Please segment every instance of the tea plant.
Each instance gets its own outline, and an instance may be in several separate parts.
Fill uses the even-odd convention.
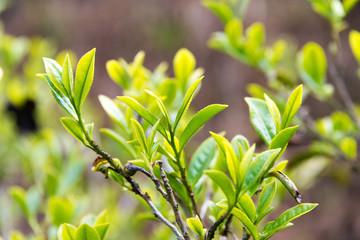
[[[282,172],[286,165],[286,161],[276,163],[284,152],[289,141],[299,127],[290,125],[302,101],[302,86],[297,87],[290,95],[284,109],[281,113],[276,103],[269,97],[265,95],[265,100],[246,98],[250,108],[250,118],[256,131],[268,146],[268,150],[255,153],[256,145],[250,145],[245,137],[237,135],[230,142],[223,135],[211,132],[212,137],[204,141],[190,158],[185,150],[190,141],[203,125],[217,114],[225,109],[227,105],[215,104],[207,106],[194,114],[188,110],[192,100],[201,85],[200,70],[195,68],[196,62],[192,54],[186,49],[182,49],[175,55],[173,65],[175,78],[166,77],[166,66],[162,64],[153,72],[142,66],[144,55],[141,51],[131,64],[122,59],[108,61],[107,66],[111,78],[123,87],[125,95],[113,100],[105,96],[100,96],[101,105],[117,125],[116,129],[103,129],[102,132],[117,142],[120,154],[117,159],[100,147],[93,138],[94,124],[86,122],[83,118],[82,106],[90,90],[93,80],[95,65],[95,48],[87,53],[79,60],[74,77],[69,57],[67,56],[62,64],[48,58],[44,58],[45,69],[46,73],[38,75],[49,87],[57,103],[68,113],[69,117],[61,117],[62,124],[72,135],[98,156],[93,164],[93,171],[101,172],[107,178],[119,183],[121,187],[140,197],[151,210],[154,217],[168,227],[178,240],[195,238],[211,240],[217,235],[228,236],[234,218],[239,219],[242,226],[234,231],[243,239],[269,239],[276,233],[293,225],[291,221],[312,210],[317,204],[301,203],[301,197],[294,183]],[[68,224],[62,225],[57,233],[60,239],[104,239],[96,219],[92,224],[83,224],[76,228]],[[285,211],[276,219],[265,224],[261,221],[274,209],[270,206],[276,193],[277,183],[283,184],[296,201],[297,205]],[[155,191],[144,191],[134,176],[140,174],[144,175],[154,186]],[[159,208],[155,194],[169,203],[165,208]]]
[[[250,83],[247,89],[252,96],[265,100],[264,93],[271,97],[279,107],[281,112],[285,109],[286,97],[293,88],[301,83],[304,83],[304,98],[315,98],[325,106],[332,108],[332,112],[326,117],[314,119],[314,114],[309,107],[300,109],[296,121],[303,127],[299,129],[311,138],[308,150],[302,152],[291,161],[291,167],[297,166],[301,163],[316,162],[321,166],[319,173],[333,162],[332,165],[345,163],[348,167],[334,168],[343,170],[350,169],[355,172],[359,171],[358,151],[359,127],[360,120],[359,105],[353,101],[346,86],[346,80],[343,76],[340,58],[341,51],[340,38],[340,33],[347,28],[345,18],[359,0],[348,0],[344,1],[334,0],[329,1],[315,0],[309,0],[314,11],[318,13],[328,21],[331,27],[331,38],[329,42],[329,55],[327,56],[323,48],[315,42],[307,42],[296,54],[295,46],[290,42],[280,39],[270,46],[266,44],[265,26],[259,22],[254,23],[247,27],[243,26],[243,21],[247,6],[250,1],[240,1],[204,0],[203,4],[220,19],[224,25],[224,32],[215,32],[209,41],[209,46],[230,56],[262,73],[266,82],[266,86]],[[360,33],[352,29],[349,34],[349,43],[355,58],[359,64]],[[331,77],[332,83],[328,82],[327,76]],[[314,182],[312,178],[305,182]],[[340,98],[335,97],[336,92]]]

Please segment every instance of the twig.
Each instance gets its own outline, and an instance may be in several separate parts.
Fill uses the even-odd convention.
[[[220,225],[231,213],[232,208],[228,208],[227,212],[224,214],[211,226],[206,235],[205,240],[210,240],[214,238],[215,234],[215,233],[217,229]]]
[[[356,112],[355,106],[352,100],[346,87],[344,79],[341,76],[337,69],[332,65],[330,65],[329,68],[332,77],[342,99],[345,105],[348,110],[351,117],[355,123],[358,129],[359,127],[360,129],[360,122]]]
[[[225,227],[222,233],[222,236],[227,236],[228,233],[230,233],[230,227],[233,215],[231,213],[230,216],[226,219],[225,223]]]
[[[173,190],[170,185],[167,177],[163,168],[163,164],[162,161],[157,161],[158,164],[160,168],[161,177],[164,183],[164,186],[168,197],[167,199],[171,206],[173,210],[175,216],[176,222],[180,228],[181,231],[185,239],[186,240],[190,240],[190,237],[185,224],[181,216],[181,213],[180,213],[178,204],[175,198]]]
[[[130,163],[129,163],[123,168],[130,171],[134,171],[134,172],[138,171],[143,173],[153,181],[157,190],[159,191],[164,198],[164,199],[168,200],[168,196],[164,190],[162,188],[159,181],[154,175],[147,171],[145,169],[135,165],[136,164]]]
[[[157,218],[172,230],[176,236],[178,240],[185,240],[184,238],[178,230],[175,225],[174,225],[167,220],[156,207],[151,200],[150,196],[146,193],[142,192],[138,184],[128,175],[124,171],[113,159],[110,154],[101,149],[95,141],[91,137],[88,131],[85,126],[80,113],[78,113],[79,124],[85,134],[86,139],[90,145],[89,147],[99,155],[106,159],[112,167],[116,172],[124,177],[130,184],[132,188],[131,191],[138,195],[143,199],[144,199],[149,206],[153,211],[153,215]]]

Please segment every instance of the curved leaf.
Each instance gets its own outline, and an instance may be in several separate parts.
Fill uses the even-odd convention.
[[[359,65],[360,63],[360,32],[353,30],[352,30],[349,35],[349,41],[351,48],[352,51],[354,56],[358,62]]]
[[[272,181],[272,182],[266,185],[262,190],[259,198],[257,207],[256,212],[256,219],[257,223],[261,221],[262,218],[266,216],[265,214],[270,206],[271,203],[275,195],[276,191],[276,185],[275,181]]]
[[[265,94],[264,95],[265,100],[270,112],[276,126],[277,131],[280,131],[281,127],[281,117],[280,112],[277,106],[274,101]]]
[[[150,112],[143,106],[137,101],[134,98],[126,96],[121,96],[123,97],[116,97],[122,101],[137,113],[148,122],[153,126],[154,125],[157,123],[158,119]],[[162,124],[160,123],[158,127],[158,131],[166,138],[167,138],[167,135],[165,130]]]
[[[99,235],[95,229],[91,226],[85,223],[79,226],[75,233],[75,240],[101,240]]]
[[[69,55],[67,53],[63,64],[62,73],[62,81],[65,88],[67,92],[69,97],[72,97],[73,85],[74,84],[73,82],[74,80],[72,68]]]
[[[187,143],[192,137],[207,121],[227,107],[229,107],[226,105],[214,104],[206,107],[201,110],[195,114],[186,127],[183,132],[180,138],[179,145],[180,145],[179,149],[179,153]]]
[[[85,139],[83,131],[77,122],[72,119],[65,117],[64,117],[60,119],[63,125],[69,133],[71,133],[74,137],[80,141],[85,144]]]
[[[74,226],[65,223],[61,225],[57,233],[58,240],[75,240],[75,236],[76,228]]]
[[[178,124],[181,119],[184,115],[188,108],[192,100],[196,90],[201,82],[203,78],[202,76],[201,78],[193,83],[188,90],[184,98],[181,106],[177,113],[174,125],[174,131],[175,131]]]
[[[236,208],[233,208],[231,213],[242,222],[247,229],[248,229],[252,236],[254,240],[260,239],[259,238],[259,233],[257,229],[251,221],[247,216],[247,215],[240,210]]]
[[[108,97],[104,95],[99,95],[99,100],[102,106],[105,111],[113,121],[115,121],[124,131],[128,133],[129,131],[128,123],[127,122],[124,115],[114,101]]]
[[[319,204],[305,203],[304,204],[300,204],[294,207],[287,210],[283,213],[274,221],[270,222],[266,225],[261,233],[261,235],[266,236],[264,237],[271,236],[272,236],[274,232],[276,232],[278,228],[280,228],[284,226],[291,221],[309,212]]]
[[[211,163],[214,159],[216,154],[216,144],[215,140],[211,137],[210,137],[204,141],[198,148],[193,155],[188,169],[188,181],[191,186],[195,185],[201,177],[203,174],[204,170],[208,169]]]
[[[295,127],[290,127],[282,130],[273,138],[270,144],[269,149],[284,148],[288,143],[293,136],[297,130],[299,126],[293,126]]]
[[[250,119],[256,131],[268,146],[270,144],[272,139],[276,134],[276,127],[273,119],[265,101],[259,99],[251,98],[245,98],[245,99],[249,106],[250,112]]]
[[[95,64],[95,53],[96,49],[92,49],[92,50],[85,54],[79,61],[76,69],[76,73],[74,87],[74,102],[77,109],[80,109],[80,107],[84,101],[91,87],[93,81]]]
[[[302,93],[303,87],[304,86],[300,85],[292,92],[286,104],[282,120],[281,129],[287,128],[290,124],[296,113],[300,107],[302,102]]]
[[[223,192],[227,199],[230,207],[231,206],[235,203],[235,190],[233,185],[230,179],[224,173],[217,170],[207,170],[206,169],[205,174],[213,180],[220,188]]]

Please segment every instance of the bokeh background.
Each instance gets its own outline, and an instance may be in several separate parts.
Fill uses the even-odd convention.
[[[195,55],[198,67],[205,68],[205,77],[201,90],[193,103],[196,109],[211,103],[222,103],[230,105],[229,109],[212,119],[197,139],[201,140],[208,136],[208,131],[226,131],[229,138],[239,133],[245,135],[252,141],[257,141],[258,139],[249,121],[248,108],[244,100],[247,95],[246,86],[249,82],[264,83],[263,77],[255,71],[223,54],[208,48],[207,41],[213,32],[222,30],[222,25],[216,17],[201,5],[199,0],[143,0],[14,0],[10,7],[1,14],[0,18],[3,23],[5,33],[17,36],[40,36],[52,41],[59,50],[70,49],[80,56],[94,47],[97,47],[95,78],[90,95],[96,108],[101,109],[96,96],[103,94],[113,97],[121,95],[121,89],[110,80],[105,68],[106,60],[121,58],[130,61],[140,49],[146,52],[145,66],[153,70],[161,61],[171,62],[174,55],[179,48],[186,47]],[[303,192],[305,202],[317,202],[321,205],[310,214],[295,221],[295,226],[277,235],[274,239],[313,240],[318,239],[351,240],[360,239],[360,177],[356,174],[346,181],[337,181],[331,176],[318,181],[311,189]],[[281,37],[289,38],[300,48],[308,41],[314,41],[326,48],[332,33],[327,22],[313,11],[306,0],[252,0],[244,21],[245,26],[257,21],[264,23],[267,33],[267,43],[271,44]],[[347,30],[341,34],[343,45],[343,53],[342,57],[345,76],[352,98],[359,102],[360,83],[353,73],[357,64],[351,56],[347,40]],[[356,6],[346,19],[349,26],[353,29],[360,30],[360,6]],[[319,116],[324,116],[331,110],[322,107],[315,101],[310,101],[313,110]],[[294,203],[290,198],[284,205],[290,206]],[[49,120],[60,126],[60,122],[54,118]],[[108,120],[99,116],[106,126]]]

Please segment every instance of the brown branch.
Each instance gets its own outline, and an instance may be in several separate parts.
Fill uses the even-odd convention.
[[[181,231],[185,239],[186,240],[190,240],[190,237],[186,227],[186,225],[181,216],[181,213],[180,213],[178,204],[175,198],[173,190],[170,185],[169,182],[169,181],[163,168],[163,164],[162,161],[157,161],[158,164],[160,168],[161,177],[164,183],[164,186],[168,197],[167,199],[171,206],[173,210],[175,216],[176,222],[180,228]]]
[[[135,172],[138,171],[143,173],[153,181],[155,185],[155,187],[161,194],[164,198],[164,199],[168,200],[168,196],[164,190],[162,188],[159,181],[154,175],[147,171],[145,169],[135,165],[136,164],[130,163],[128,163],[124,168],[125,171]]]

